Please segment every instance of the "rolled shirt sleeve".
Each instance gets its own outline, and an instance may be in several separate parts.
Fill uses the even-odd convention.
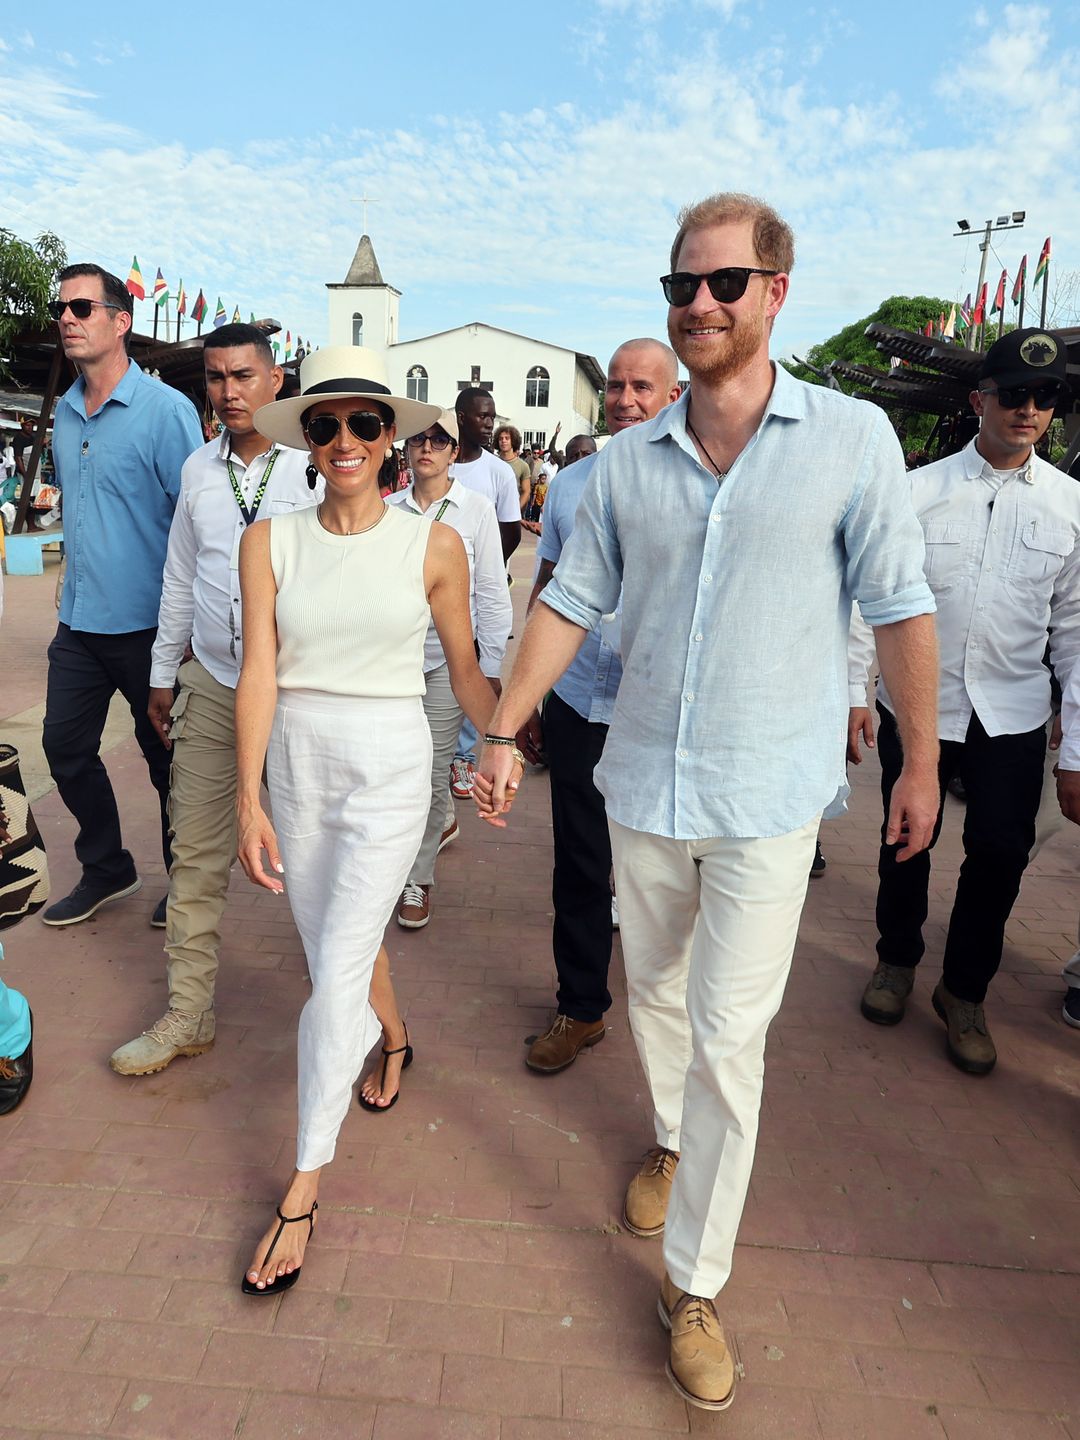
[[[604,454],[597,460],[578,505],[572,533],[564,546],[553,577],[541,594],[540,599],[573,623],[587,630],[595,629],[605,614],[611,614],[618,608],[623,576],[623,560],[610,503],[609,473]]]

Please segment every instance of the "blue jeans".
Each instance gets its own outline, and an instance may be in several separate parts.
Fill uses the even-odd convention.
[[[0,978],[0,1058],[15,1059],[26,1050],[31,1038],[30,1014],[28,1002],[20,993],[7,987]],[[0,961],[3,957],[3,946],[0,944]]]
[[[476,744],[478,737],[477,731],[467,717],[463,718],[455,752],[455,759],[463,759],[475,765],[476,761]]]

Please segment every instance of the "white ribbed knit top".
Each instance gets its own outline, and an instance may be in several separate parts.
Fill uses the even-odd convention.
[[[416,523],[415,517],[390,506],[375,527],[354,536],[338,536],[323,529],[314,506],[269,520],[271,563],[277,587],[276,616],[278,639],[277,678],[279,690],[306,690],[338,695],[378,698],[421,696],[426,690],[423,671],[424,640],[430,618],[423,573],[430,526]]]

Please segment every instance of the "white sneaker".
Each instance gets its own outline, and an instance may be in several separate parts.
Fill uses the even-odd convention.
[[[456,756],[451,765],[451,792],[456,798],[465,799],[472,797],[475,769],[472,763]]]
[[[614,930],[619,930],[620,926],[619,912],[617,895],[612,894],[611,901],[611,908],[612,926]]]

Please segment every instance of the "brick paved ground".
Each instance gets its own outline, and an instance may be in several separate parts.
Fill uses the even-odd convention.
[[[160,935],[146,926],[163,886],[151,791],[132,743],[110,752],[129,840],[148,882],[140,895],[82,926],[56,933],[31,920],[7,935],[7,977],[30,995],[37,1018],[37,1077],[27,1104],[0,1128],[0,1440],[29,1436],[347,1437],[351,1440],[607,1440],[678,1434],[858,1440],[1080,1440],[1080,1148],[1076,1139],[1080,1035],[1061,1024],[1059,966],[1072,950],[1079,901],[1077,832],[1054,841],[1024,883],[990,1010],[1001,1062],[988,1080],[964,1078],[942,1056],[942,1029],[929,1007],[957,858],[957,806],[938,853],[927,961],[908,1020],[894,1032],[868,1027],[855,1009],[871,951],[876,767],[859,772],[852,815],[825,830],[828,876],[812,885],[786,1003],[770,1039],[761,1142],[732,1281],[722,1300],[745,1377],[735,1407],[723,1417],[688,1411],[664,1380],[665,1340],[653,1313],[661,1252],[619,1231],[622,1189],[649,1137],[643,1084],[629,1036],[617,955],[609,1037],[561,1077],[543,1080],[524,1071],[522,1037],[543,1023],[550,1003],[549,824],[545,777],[530,775],[511,828],[501,835],[463,815],[463,839],[443,854],[430,929],[389,935],[395,978],[418,1054],[395,1110],[377,1118],[352,1110],[324,1188],[321,1225],[297,1290],[263,1303],[240,1297],[239,1275],[291,1163],[294,1125],[294,1029],[307,981],[286,905],[235,877],[230,894],[214,1051],[145,1080],[122,1080],[104,1066],[108,1053],[164,1008]],[[13,581],[0,653],[0,715],[27,711],[43,699],[43,649],[52,624],[50,573]],[[51,848],[56,894],[75,880],[69,817],[51,792],[36,807]]]

